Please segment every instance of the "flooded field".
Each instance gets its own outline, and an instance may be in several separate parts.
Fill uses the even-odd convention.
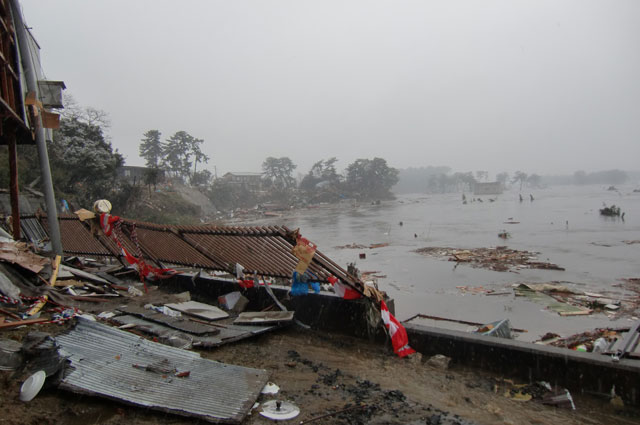
[[[284,217],[259,220],[260,224],[273,223],[300,228],[304,236],[318,244],[319,249],[343,266],[354,261],[361,271],[377,271],[379,287],[395,299],[397,316],[402,320],[419,313],[464,321],[485,323],[508,318],[513,327],[528,330],[517,337],[522,340],[535,340],[547,332],[555,332],[564,336],[598,327],[624,327],[630,324],[634,314],[596,312],[588,316],[562,317],[539,303],[514,295],[512,284],[558,282],[574,290],[597,293],[613,299],[634,300],[638,295],[619,279],[640,277],[640,243],[631,243],[640,240],[640,193],[633,192],[634,186],[621,186],[615,192],[601,186],[570,186],[531,191],[534,201],[524,190],[522,203],[516,190],[497,196],[482,196],[482,202],[472,201],[474,196],[468,193],[466,206],[460,194],[426,195],[408,195],[376,205],[346,203],[297,211]],[[414,251],[424,247],[478,248],[504,246],[512,249],[538,252],[538,261],[554,263],[566,270],[519,269],[505,272],[474,268],[467,264],[419,254]],[[624,219],[600,216],[603,203],[618,205],[625,214]],[[368,248],[352,249],[339,248],[348,244],[364,245]],[[509,239],[499,239],[498,234],[507,231]],[[372,249],[367,246],[382,243],[390,245]],[[484,295],[485,290],[493,291],[496,295]],[[482,287],[481,292],[467,289]]]

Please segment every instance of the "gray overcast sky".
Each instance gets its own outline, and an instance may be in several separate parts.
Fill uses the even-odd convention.
[[[40,45],[46,77],[63,80],[80,105],[97,107],[110,113],[112,144],[124,154],[128,165],[143,165],[137,147],[144,131],[158,128],[166,138],[180,129],[205,140],[204,150],[211,158],[208,168],[221,174],[227,171],[259,171],[266,156],[289,156],[298,166],[297,172],[306,173],[314,161],[336,155],[341,169],[357,158],[383,157],[394,167],[448,165],[459,171],[481,170],[556,173],[614,168],[637,170],[640,153],[640,0],[430,1],[320,0],[192,1],[128,0],[21,0],[25,17]]]

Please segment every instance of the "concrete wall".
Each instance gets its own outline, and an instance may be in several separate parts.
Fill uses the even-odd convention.
[[[406,324],[406,328],[411,347],[426,355],[442,354],[452,358],[453,364],[459,364],[530,381],[546,381],[558,386],[567,388],[573,393],[592,393],[609,394],[614,384],[616,394],[621,396],[626,404],[639,406],[640,374],[640,361],[624,359],[615,363],[610,356],[594,353],[577,352],[572,350],[462,332],[417,325]]]

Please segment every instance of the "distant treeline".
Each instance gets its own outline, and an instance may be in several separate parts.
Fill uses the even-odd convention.
[[[441,175],[447,175],[451,173],[451,168],[447,166],[428,166],[426,167],[399,169],[398,182],[393,188],[393,192],[398,193],[423,193],[427,191],[428,182],[430,177]]]
[[[624,171],[616,169],[608,170],[588,173],[581,170],[575,172],[571,175],[542,176],[540,181],[544,184],[549,185],[581,185],[600,184],[613,185],[626,183],[629,179],[629,174]]]
[[[482,182],[489,181],[489,173],[485,171],[467,172],[454,172],[449,166],[428,166],[415,168],[400,169],[398,175],[399,182],[393,188],[394,193],[437,193],[456,192],[468,190],[473,190],[473,184],[478,181]],[[561,175],[541,176],[537,174],[528,174],[521,171],[517,171],[511,175],[507,172],[498,173],[492,180],[501,182],[507,187],[514,184],[522,189],[523,186],[533,188],[552,185],[587,185],[594,184],[617,185],[640,179],[640,173],[628,173],[621,170],[614,169],[595,172],[576,171],[571,175]]]

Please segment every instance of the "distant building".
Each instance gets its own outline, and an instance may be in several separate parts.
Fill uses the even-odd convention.
[[[250,190],[254,191],[258,191],[262,189],[263,179],[263,173],[247,172],[228,172],[222,176],[222,180],[229,184],[243,186]]]
[[[145,176],[154,169],[146,167],[136,166],[122,166],[117,169],[117,176],[119,180],[124,180],[132,184],[144,184],[145,180]],[[164,170],[157,169],[158,175],[157,182],[159,183],[163,181],[165,176]]]
[[[502,183],[498,182],[488,182],[484,183],[476,182],[474,185],[474,195],[499,195],[503,193],[503,187]]]

